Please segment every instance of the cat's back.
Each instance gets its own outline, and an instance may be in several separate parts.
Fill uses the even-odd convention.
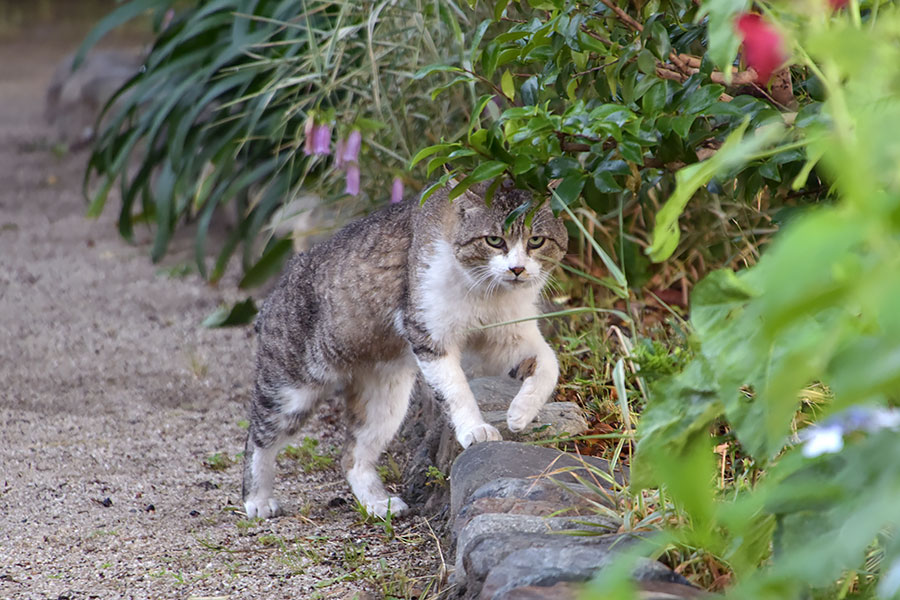
[[[257,328],[262,337],[291,339],[294,346],[327,341],[329,349],[349,362],[363,359],[377,350],[376,343],[395,343],[394,317],[405,301],[409,252],[411,240],[410,219],[413,203],[403,203],[388,206],[342,228],[334,236],[291,258],[278,284],[266,301],[258,319]]]

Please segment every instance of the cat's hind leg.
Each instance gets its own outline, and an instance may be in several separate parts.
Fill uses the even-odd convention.
[[[250,407],[250,424],[244,454],[242,496],[247,518],[269,518],[281,514],[281,508],[273,496],[274,478],[277,454],[293,437],[311,413],[322,394],[321,390],[312,386],[283,386],[273,387],[257,384]]]
[[[352,382],[348,389],[347,406],[349,421],[346,446],[342,458],[342,463],[347,479],[356,498],[369,514],[384,518],[389,511],[394,517],[408,511],[408,506],[401,498],[389,495],[385,489],[376,469],[378,459],[401,425],[407,411],[417,372],[415,360],[411,356],[388,362],[383,362],[361,372],[354,373]]]

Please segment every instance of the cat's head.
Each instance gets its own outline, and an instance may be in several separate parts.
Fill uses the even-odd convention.
[[[518,190],[507,183],[497,189],[489,206],[484,201],[486,185],[475,185],[452,202],[457,216],[455,230],[452,241],[456,258],[470,279],[470,287],[488,290],[506,290],[542,287],[547,282],[550,272],[566,252],[568,238],[564,223],[554,215],[545,202],[526,225],[526,210],[506,227],[507,219],[512,212],[528,204],[532,197],[530,193]]]

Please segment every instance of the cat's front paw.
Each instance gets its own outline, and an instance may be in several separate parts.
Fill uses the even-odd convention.
[[[380,500],[365,503],[365,508],[368,513],[381,519],[386,519],[388,512],[394,517],[400,516],[408,512],[409,508],[407,504],[400,498],[396,496]]]
[[[257,498],[251,497],[244,501],[245,510],[248,519],[258,518],[265,519],[271,518],[282,514],[282,510],[277,501],[273,497]]]
[[[502,436],[496,428],[486,423],[482,423],[466,430],[458,432],[458,440],[462,447],[466,448],[472,444],[489,441],[498,441],[502,440]]]
[[[524,408],[512,404],[507,412],[507,425],[510,431],[516,433],[523,431],[535,418],[539,409],[534,409],[530,407]]]

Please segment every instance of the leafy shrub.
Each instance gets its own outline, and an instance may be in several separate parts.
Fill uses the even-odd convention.
[[[419,73],[425,76],[439,69],[457,74],[457,84],[474,86],[480,94],[467,135],[422,149],[412,162],[425,163],[430,174],[445,165],[461,182],[454,194],[474,183],[510,175],[518,185],[546,195],[551,187],[556,208],[582,206],[584,220],[623,232],[605,251],[617,257],[633,286],[646,280],[644,250],[657,262],[676,252],[705,270],[705,265],[753,264],[758,246],[767,239],[782,209],[820,200],[826,191],[814,169],[808,170],[802,145],[794,143],[819,125],[820,104],[803,91],[808,78],[804,69],[781,70],[775,79],[788,85],[770,93],[752,70],[735,70],[731,74],[716,69],[705,47],[707,23],[720,18],[715,7],[701,7],[689,0],[642,3],[632,16],[608,0],[587,3],[561,0],[529,3],[493,2],[494,18],[482,22],[473,38],[470,63],[433,66]],[[729,136],[741,131],[763,131],[771,128],[787,129],[786,143],[775,149],[741,147],[739,157]],[[690,227],[680,232],[676,219],[694,196]],[[657,235],[651,247],[646,225],[655,219]],[[716,179],[703,175],[716,168]],[[662,211],[661,204],[675,193]]]
[[[900,323],[894,304],[900,288],[900,162],[900,12],[891,3],[811,3],[807,6],[759,3],[763,16],[746,14],[747,0],[654,3],[622,9],[610,0],[587,4],[561,0],[523,3],[498,2],[469,68],[457,64],[442,67],[483,91],[466,136],[421,150],[414,161],[427,161],[430,172],[448,164],[461,183],[456,194],[472,183],[512,176],[521,187],[552,191],[553,205],[588,220],[602,226],[605,213],[623,236],[633,223],[655,219],[652,239],[634,236],[654,262],[697,251],[698,233],[709,221],[683,217],[689,202],[718,212],[726,202],[748,206],[751,218],[782,222],[783,229],[759,259],[757,239],[750,260],[735,261],[727,239],[718,237],[700,253],[709,265],[750,266],[736,275],[731,269],[714,271],[696,287],[690,301],[695,354],[680,373],[657,382],[640,423],[634,486],[662,486],[684,515],[661,541],[713,553],[733,571],[736,583],[728,595],[747,598],[796,598],[818,596],[896,597],[900,592],[900,548],[895,534],[900,518],[900,472],[895,465],[900,413],[887,407],[898,400]],[[725,429],[754,476],[717,490],[713,432]],[[801,391],[810,384],[826,384],[834,393],[825,421],[796,434]],[[774,51],[792,63],[767,85],[757,77],[776,63],[753,54],[754,35],[785,44]],[[744,59],[759,62],[759,70],[734,66],[739,43],[738,24],[745,40]],[[798,197],[821,200],[830,202],[787,215]],[[609,575],[597,597],[610,597]]]
[[[420,143],[437,140],[465,117],[464,90],[434,102],[424,85],[411,77],[420,66],[456,53],[460,44],[459,9],[451,2],[405,0],[387,3],[318,0],[300,3],[292,0],[197,0],[178,13],[156,40],[140,73],[127,82],[110,102],[92,154],[85,184],[95,182],[89,211],[93,216],[103,210],[109,190],[118,182],[121,190],[119,232],[131,240],[136,222],[155,224],[154,261],[164,256],[174,230],[188,221],[196,223],[196,260],[202,274],[215,282],[222,274],[233,253],[243,244],[244,287],[256,286],[275,273],[290,250],[290,241],[276,239],[268,228],[277,210],[299,194],[314,192],[325,200],[346,199],[343,181],[329,156],[302,153],[309,123],[316,121],[336,130],[335,138],[346,138],[352,130],[361,130],[365,143],[359,159],[365,177],[363,198],[374,204],[387,198],[393,177],[400,176],[415,188],[416,180],[403,172]],[[151,9],[158,22],[170,7],[183,5],[175,0],[130,0],[100,23],[85,42],[85,49],[112,28]],[[222,246],[211,269],[207,263],[207,234],[214,215],[227,209],[236,217],[237,225]],[[333,143],[329,138],[324,143],[328,153]]]

